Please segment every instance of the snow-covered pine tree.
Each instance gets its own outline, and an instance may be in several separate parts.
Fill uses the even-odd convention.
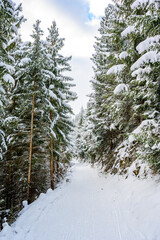
[[[1,172],[0,177],[1,175],[0,182],[3,187],[2,196],[4,191],[5,198],[2,197],[2,200],[1,202],[3,206],[2,207],[0,203],[0,211],[4,218],[3,211],[1,211],[8,209],[7,214],[10,214],[11,206],[9,191],[11,180],[12,159],[6,159],[4,155],[7,150],[8,144],[8,139],[11,126],[13,127],[15,120],[15,118],[11,111],[10,111],[12,103],[12,97],[11,99],[13,89],[15,82],[14,76],[15,72],[15,60],[12,54],[14,50],[17,40],[18,33],[18,29],[20,25],[24,19],[23,16],[20,16],[21,9],[21,5],[16,6],[13,1],[3,0],[0,3],[0,63],[0,158]]]
[[[159,9],[155,7],[154,1],[125,1],[114,1],[116,6],[111,5],[106,9],[105,16],[101,21],[100,36],[97,40],[95,46],[95,53],[93,57],[95,76],[92,82],[94,92],[93,92],[91,100],[94,111],[92,122],[94,123],[93,132],[97,138],[98,148],[96,152],[96,157],[101,153],[100,159],[105,161],[106,166],[106,170],[112,169],[115,174],[117,171],[126,173],[126,167],[129,167],[136,159],[136,165],[135,174],[138,174],[140,168],[137,159],[148,158],[157,169],[159,159],[159,80],[158,76],[159,68]],[[139,129],[138,136],[135,134]]]
[[[59,37],[58,29],[55,20],[49,29],[49,34],[47,38],[48,50],[48,67],[46,73],[48,76],[46,83],[46,92],[47,94],[46,101],[48,105],[48,121],[50,125],[48,134],[50,139],[50,173],[51,187],[54,188],[56,178],[59,178],[58,173],[64,164],[68,159],[70,151],[69,147],[70,143],[70,133],[72,130],[73,124],[71,120],[71,116],[72,112],[69,102],[75,100],[76,94],[69,89],[74,85],[69,82],[73,79],[64,75],[66,72],[71,70],[70,66],[68,62],[72,58],[63,56],[59,53],[64,45],[64,39]],[[57,171],[57,176],[54,176],[54,172],[56,174]]]
[[[11,134],[12,140],[10,144],[12,147],[12,154],[15,164],[15,170],[13,176],[15,180],[13,203],[14,207],[17,207],[17,212],[20,209],[22,200],[26,200],[26,190],[28,195],[30,190],[30,201],[34,200],[40,192],[45,191],[48,187],[47,183],[48,167],[47,163],[49,152],[46,133],[47,129],[47,125],[44,117],[45,107],[45,80],[46,76],[43,72],[46,66],[45,63],[46,53],[43,42],[41,39],[43,33],[39,26],[41,21],[37,21],[34,26],[34,30],[32,35],[33,43],[27,42],[24,43],[20,42],[18,47],[14,53],[16,64],[16,72],[15,76],[16,84],[13,93],[13,97],[14,107],[13,111],[17,120],[17,124]],[[28,192],[27,189],[27,167],[28,169]],[[43,178],[43,183],[41,182],[41,178]],[[29,160],[29,168],[28,165],[28,158]],[[29,150],[29,157],[28,154],[28,148]]]
[[[129,113],[131,113],[129,117],[127,127],[124,132],[127,137],[117,149],[115,153],[116,160],[119,172],[123,171],[126,172],[126,167],[130,166],[135,159],[136,161],[136,168],[134,172],[136,175],[139,173],[140,167],[138,162],[138,158],[146,160],[148,158],[153,164],[153,159],[155,159],[155,165],[157,165],[159,157],[159,152],[158,147],[159,143],[158,138],[158,122],[159,120],[157,108],[158,104],[158,88],[157,73],[159,70],[158,49],[155,47],[158,46],[159,18],[159,12],[157,11],[153,2],[149,1],[142,2],[137,0],[128,2],[124,1],[118,6],[120,10],[120,18],[126,17],[126,29],[120,34],[126,46],[125,52],[121,52],[119,56],[121,58],[126,55],[124,58],[124,62],[127,67],[128,74],[122,76],[122,78],[127,80],[127,94],[125,94],[123,98],[126,102],[127,98],[131,103],[131,107]],[[123,105],[120,105],[118,114],[124,110]],[[155,121],[157,117],[157,121]],[[154,50],[156,51],[149,51]]]
[[[83,155],[83,159],[92,163],[93,165],[97,160],[98,162],[97,155],[100,155],[99,154],[99,142],[97,141],[97,137],[95,133],[94,132],[94,123],[93,125],[94,119],[94,113],[93,104],[90,97],[90,99],[87,105],[87,109],[84,112],[82,116],[84,117],[82,118],[80,118],[80,121],[78,125],[78,129],[77,142],[79,156],[81,159]]]
[[[96,52],[93,57],[95,76],[92,82],[94,92],[92,96],[94,102],[95,110],[95,116],[94,120],[95,128],[95,133],[99,142],[99,152],[100,156],[97,157],[102,159],[105,154],[104,161],[107,161],[106,158],[107,155],[112,154],[112,150],[116,147],[116,142],[120,140],[120,132],[118,127],[119,123],[119,118],[117,122],[114,118],[115,106],[115,101],[113,93],[117,83],[122,80],[116,76],[119,76],[124,69],[124,64],[120,64],[118,57],[118,54],[122,46],[122,43],[120,35],[122,30],[124,27],[124,21],[121,21],[117,18],[118,14],[117,9],[114,5],[109,5],[105,11],[105,15],[102,19],[101,26],[99,30],[100,36],[97,40],[95,46],[95,50]]]
[[[159,91],[160,81],[159,75],[160,69],[160,47],[159,49],[160,41],[160,10],[156,6],[155,1],[148,1],[143,4],[139,1],[135,1],[131,6],[133,12],[133,16],[136,16],[136,30],[143,38],[136,45],[136,50],[138,54],[138,58],[131,67],[132,74],[134,87],[135,106],[135,110],[141,117],[141,123],[138,127],[139,130],[139,135],[135,134],[138,141],[141,143],[141,147],[142,149],[139,153],[139,157],[143,159],[148,160],[155,169],[160,169],[160,151],[159,149],[160,143],[159,139],[160,135],[160,107],[159,109],[160,103]],[[138,133],[138,131],[135,130],[135,133]]]
[[[74,140],[75,142],[76,147],[75,152],[75,156],[80,159],[83,160],[87,160],[86,151],[86,147],[88,147],[88,145],[86,143],[85,135],[86,137],[88,134],[88,126],[85,130],[84,126],[87,121],[86,118],[86,112],[82,106],[80,113],[76,115],[74,123],[75,123],[75,133],[76,135]]]
[[[5,157],[6,160],[12,159],[12,169],[11,173],[10,194],[10,199],[12,206],[13,217],[18,213],[22,206],[22,201],[26,199],[27,174],[28,161],[29,133],[30,126],[29,121],[26,117],[25,109],[29,107],[30,101],[30,97],[27,90],[28,83],[26,79],[28,72],[28,65],[31,60],[27,56],[29,50],[31,45],[32,44],[28,42],[24,43],[19,39],[16,47],[12,55],[15,60],[15,72],[14,77],[15,81],[15,85],[12,91],[11,100],[10,111],[14,117],[14,122],[10,123],[9,134],[7,138],[8,151],[6,152]],[[29,115],[29,111],[26,113]]]
[[[43,32],[40,28],[40,22],[41,21],[37,20],[33,27],[34,27],[33,34],[32,33],[33,42],[28,50],[28,53],[25,58],[20,61],[26,64],[25,67],[26,74],[22,80],[24,89],[23,90],[25,94],[23,95],[24,103],[21,107],[23,112],[22,123],[26,124],[28,129],[30,129],[29,152],[28,180],[27,181],[28,184],[27,189],[27,200],[32,201],[38,194],[46,189],[46,179],[47,175],[46,172],[47,164],[46,164],[48,152],[47,149],[48,146],[46,136],[47,126],[44,115],[46,105],[45,104],[45,83],[46,75],[43,73],[46,68],[45,62],[46,54],[46,50],[43,43],[41,39]],[[43,175],[43,182],[44,183],[40,184],[40,179]],[[22,74],[23,72],[23,65],[22,63]]]

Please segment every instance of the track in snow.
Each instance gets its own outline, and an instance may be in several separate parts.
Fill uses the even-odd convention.
[[[5,240],[152,240],[150,239],[159,240],[156,237],[159,233],[152,229],[155,235],[154,238],[150,238],[149,235],[153,236],[152,232],[147,233],[151,221],[150,216],[145,217],[145,213],[148,209],[150,202],[146,203],[146,199],[148,195],[146,182],[133,179],[129,180],[125,180],[117,176],[110,176],[106,177],[98,173],[97,170],[88,165],[74,162],[70,176],[70,182],[65,181],[61,186],[54,191],[50,190],[45,194],[41,194],[40,197],[25,210],[12,227],[6,227],[0,235],[0,239]],[[144,187],[146,191],[137,200],[137,198]],[[146,225],[142,222],[144,216]],[[139,183],[139,190],[137,190],[137,183]],[[144,203],[147,205],[145,210]],[[142,205],[144,209],[140,210]],[[157,211],[155,208],[155,215]],[[155,204],[159,201],[158,199]]]

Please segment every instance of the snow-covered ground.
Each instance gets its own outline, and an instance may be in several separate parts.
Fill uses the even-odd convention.
[[[125,180],[122,176],[105,176],[100,173],[89,165],[76,162],[74,163],[69,176],[70,181],[66,181],[58,188],[54,191],[50,190],[45,194],[41,194],[39,198],[33,203],[25,208],[20,216],[14,224],[10,227],[6,224],[0,235],[0,240],[88,240],[160,240],[160,184],[155,179],[139,180],[137,178],[131,177]]]

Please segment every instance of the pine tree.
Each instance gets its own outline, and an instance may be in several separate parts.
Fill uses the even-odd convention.
[[[159,87],[160,55],[159,50],[160,34],[159,36],[160,26],[159,21],[160,17],[160,13],[155,4],[151,4],[150,2],[146,2],[146,4],[138,4],[135,1],[132,5],[133,12],[137,17],[137,22],[136,29],[143,38],[138,42],[136,46],[136,50],[138,54],[138,58],[136,62],[131,66],[132,74],[134,78],[133,83],[135,87],[134,89],[135,93],[135,112],[141,115],[141,124],[138,128],[142,127],[142,132],[137,136],[136,134],[137,139],[142,145],[142,150],[139,157],[143,158],[148,161],[158,170],[160,165],[159,166],[160,153],[158,147],[160,143],[158,139],[159,137],[160,116],[159,105],[159,93],[158,91]],[[137,14],[141,11],[141,15]]]
[[[114,114],[116,106],[116,103],[113,94],[115,88],[117,84],[117,76],[113,74],[121,74],[121,69],[124,68],[124,64],[119,64],[118,55],[121,48],[122,43],[123,42],[119,41],[121,32],[124,27],[124,22],[118,21],[117,16],[118,12],[114,5],[109,5],[105,11],[105,17],[102,18],[100,32],[100,38],[97,38],[97,41],[95,47],[96,52],[93,56],[93,61],[95,65],[94,72],[95,70],[95,79],[92,81],[94,92],[92,96],[95,107],[95,118],[94,122],[95,128],[94,132],[97,136],[97,140],[99,141],[99,151],[100,156],[98,158],[102,158],[106,159],[105,155],[111,154],[112,150],[115,146],[117,141],[119,141],[119,128],[118,130],[119,122],[115,118]]]
[[[127,173],[126,169],[136,160],[136,165],[135,174],[137,175],[140,169],[138,161],[144,159],[149,160],[156,169],[158,169],[159,163],[159,92],[159,79],[158,75],[159,69],[159,9],[155,8],[155,4],[149,1],[144,2],[138,1],[125,1],[114,1],[116,6],[110,5],[105,9],[105,16],[102,18],[100,30],[100,37],[96,38],[95,49],[95,53],[93,57],[95,77],[92,81],[93,91],[90,100],[92,111],[90,119],[93,124],[92,129],[92,137],[94,134],[97,143],[92,151],[96,153],[94,158],[96,162],[99,158],[101,163],[106,165],[106,169],[116,173]],[[89,133],[84,139],[87,146],[83,152],[88,153],[91,145],[91,141],[87,141],[90,135]],[[92,157],[89,153],[87,157]],[[83,126],[86,126],[84,121]],[[97,151],[94,151],[96,147]]]
[[[56,173],[56,169],[60,169],[61,165],[57,162],[61,159],[62,163],[67,156],[67,159],[69,155],[70,131],[72,131],[73,124],[70,119],[70,114],[72,114],[72,110],[68,103],[76,98],[76,95],[70,89],[70,87],[75,86],[69,82],[73,80],[71,78],[64,75],[64,72],[70,71],[70,66],[68,62],[72,58],[68,57],[64,57],[59,53],[64,45],[64,39],[59,37],[58,29],[55,22],[53,22],[49,30],[49,36],[47,37],[48,49],[48,54],[49,60],[47,72],[48,76],[48,79],[46,83],[46,92],[48,96],[46,100],[48,103],[48,119],[50,126],[48,135],[50,136],[50,170],[51,186],[53,190],[55,182],[52,176]],[[54,176],[57,178],[59,176]]]
[[[11,209],[10,194],[11,177],[12,161],[12,155],[7,160],[5,156],[9,149],[8,142],[11,140],[9,136],[11,126],[13,127],[15,121],[15,117],[10,110],[10,106],[12,105],[12,93],[15,83],[14,75],[15,73],[15,60],[12,54],[13,54],[17,41],[18,29],[23,21],[24,20],[23,16],[20,16],[21,9],[21,5],[17,6],[11,1],[3,0],[0,3],[0,53],[0,110],[0,152],[1,176],[0,183],[1,181],[3,191],[2,194],[5,198],[2,198],[2,210],[8,209],[9,210]],[[3,215],[12,213],[8,211]],[[0,212],[3,213],[3,211]]]

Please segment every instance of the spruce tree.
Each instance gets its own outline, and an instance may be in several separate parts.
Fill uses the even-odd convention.
[[[148,159],[157,170],[159,163],[159,92],[159,10],[153,2],[149,1],[144,2],[136,1],[127,1],[114,1],[116,6],[110,5],[105,9],[105,16],[102,18],[100,30],[100,37],[96,38],[95,49],[95,53],[93,57],[95,77],[92,81],[93,91],[90,98],[92,113],[90,118],[92,122],[92,132],[97,140],[95,160],[100,159],[101,164],[105,163],[106,169],[116,173],[127,173],[126,168],[136,161],[135,166],[139,168],[140,161],[144,159]],[[86,153],[90,147],[91,141],[86,141],[87,137],[85,135]],[[135,175],[139,172],[135,168]]]
[[[48,50],[48,66],[47,70],[48,78],[46,82],[46,90],[47,96],[46,101],[48,104],[48,120],[50,125],[48,134],[50,138],[50,173],[51,187],[54,188],[54,182],[53,175],[56,174],[56,170],[60,170],[61,166],[60,161],[64,162],[65,159],[68,159],[70,150],[69,146],[70,144],[70,132],[72,131],[73,125],[72,120],[71,122],[70,116],[72,112],[69,102],[74,100],[76,98],[76,94],[69,89],[74,85],[70,83],[73,79],[63,74],[66,72],[71,70],[70,66],[68,62],[69,62],[71,58],[62,56],[60,53],[61,50],[64,45],[64,39],[59,37],[58,29],[56,25],[55,20],[49,29],[49,34],[47,38]],[[56,179],[60,176],[55,176]]]
[[[21,5],[17,6],[11,1],[7,1],[2,0],[0,3],[0,36],[1,34],[0,41],[0,158],[1,172],[1,176],[0,180],[3,191],[2,192],[2,200],[0,206],[1,210],[9,209],[5,212],[6,211],[0,211],[3,214],[10,215],[12,207],[11,200],[10,192],[11,188],[11,180],[12,182],[11,176],[13,161],[12,156],[6,159],[6,153],[10,151],[9,144],[12,140],[10,133],[11,127],[13,128],[16,119],[14,115],[11,110],[12,102],[12,97],[13,89],[15,85],[15,61],[13,53],[17,44],[18,30],[20,26],[24,19],[23,16],[20,16],[21,9]]]

